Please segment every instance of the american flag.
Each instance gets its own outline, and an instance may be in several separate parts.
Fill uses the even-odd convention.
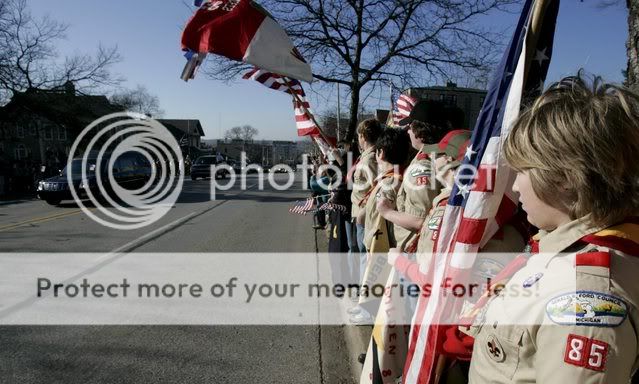
[[[392,112],[392,122],[393,126],[400,126],[401,120],[407,118],[415,105],[419,100],[419,99],[410,96],[405,94],[400,94],[397,96],[397,100],[394,105],[394,109]]]
[[[268,88],[296,95],[293,99],[293,104],[298,136],[319,135],[319,130],[312,117],[313,113],[301,84],[298,80],[292,79],[260,69],[254,68],[243,76],[243,79],[250,80],[254,80],[259,82]]]
[[[265,86],[271,89],[277,90],[291,94],[291,92],[286,84],[286,79],[288,81],[290,88],[296,94],[302,97],[306,96],[300,82],[295,79],[288,79],[283,76],[260,69],[255,68],[243,75],[243,79],[257,81],[261,83]]]
[[[329,211],[335,211],[346,212],[347,208],[346,206],[332,203],[326,203],[321,206],[318,210]]]
[[[313,210],[315,203],[315,198],[311,197],[309,197],[304,201],[300,201],[296,202],[294,206],[288,210],[291,213],[305,215],[310,211]]]
[[[417,308],[413,320],[414,327],[411,331],[411,342],[404,373],[404,383],[431,383],[434,378],[437,364],[441,358],[436,351],[443,341],[441,331],[446,324],[454,324],[459,317],[460,301],[446,300],[441,285],[445,277],[453,280],[462,279],[469,274],[479,249],[515,214],[517,207],[517,197],[511,189],[515,174],[506,164],[501,152],[502,145],[512,125],[519,114],[523,99],[538,95],[543,89],[544,81],[550,64],[559,0],[526,0],[512,39],[489,89],[481,112],[479,116],[463,163],[478,170],[475,178],[462,178],[453,189],[446,210],[437,246],[438,256],[431,268],[433,290],[429,299]]]

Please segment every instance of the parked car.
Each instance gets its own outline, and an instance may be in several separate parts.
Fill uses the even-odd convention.
[[[270,170],[271,173],[287,173],[288,171],[289,170],[285,167],[281,166],[274,166],[276,167],[272,167]]]
[[[191,167],[191,179],[196,180],[199,178],[204,178],[211,177],[211,167],[215,165],[228,164],[223,160],[218,161],[217,156],[211,155],[201,156],[195,161]],[[221,177],[223,180],[229,173],[228,169],[218,169],[215,174],[215,178]]]
[[[242,168],[241,163],[232,159],[228,159],[227,162],[230,167],[231,165],[231,167],[237,175],[241,174],[242,172]]]
[[[86,180],[82,183],[82,158],[76,158],[71,161],[70,170],[68,165],[56,176],[39,181],[37,188],[37,197],[52,205],[58,205],[62,200],[74,200],[68,180],[68,173],[71,172],[73,184],[80,200],[88,197],[87,189],[90,189],[94,196],[101,196],[96,173],[97,165],[97,158],[88,158],[86,162]],[[120,187],[132,190],[142,187],[150,180],[152,173],[152,166],[144,156],[136,152],[127,152],[118,156],[113,165],[113,179]],[[108,193],[114,189],[109,183],[107,168],[112,154],[105,154],[100,167],[102,183],[107,182],[103,186]]]

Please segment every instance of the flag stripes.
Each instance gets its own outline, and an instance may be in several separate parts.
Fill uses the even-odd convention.
[[[315,198],[311,197],[309,197],[304,201],[300,201],[296,202],[294,206],[288,210],[291,213],[305,215],[310,212],[314,208],[315,202]]]
[[[392,113],[393,117],[393,125],[399,126],[401,121],[409,116],[412,110],[418,101],[418,99],[412,97],[404,94],[400,94],[395,105],[395,109]]]
[[[256,81],[271,89],[287,93],[295,96],[293,99],[293,105],[298,136],[320,135],[320,130],[313,118],[313,112],[310,107],[310,104],[306,98],[306,95],[300,82],[294,79],[289,79],[283,76],[260,69],[255,68],[243,75],[243,79]]]
[[[501,148],[511,126],[518,116],[523,98],[539,93],[549,67],[559,1],[541,0],[526,0],[511,42],[503,57],[486,97],[471,138],[471,150],[464,159],[463,164],[479,171],[475,178],[461,170],[458,180],[467,180],[454,186],[444,215],[437,245],[438,255],[431,267],[433,291],[422,307],[418,308],[413,321],[417,321],[412,335],[408,358],[404,373],[404,384],[431,383],[436,375],[437,366],[442,356],[439,352],[442,340],[442,324],[458,321],[461,301],[447,300],[441,284],[445,279],[455,279],[467,276],[474,263],[478,250],[515,214],[517,207],[516,197],[510,191],[514,180],[513,173],[506,165],[501,152]],[[547,61],[532,60],[536,52],[546,52]],[[539,16],[533,19],[533,13]]]
[[[282,76],[261,69],[255,68],[243,75],[243,79],[257,81],[261,83],[265,86],[271,89],[289,93],[289,94],[294,93],[305,98],[305,93],[299,81],[295,79],[286,79]],[[288,85],[287,87],[286,80],[288,80]]]

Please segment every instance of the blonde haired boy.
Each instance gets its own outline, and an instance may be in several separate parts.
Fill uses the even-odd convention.
[[[470,370],[470,383],[628,383],[639,362],[639,283],[639,221],[634,216],[639,206],[637,184],[639,180],[639,98],[623,87],[603,83],[597,78],[592,85],[579,76],[564,79],[547,90],[516,122],[505,144],[505,158],[518,173],[512,190],[518,192],[529,222],[541,230],[537,236],[539,253],[531,255],[525,266],[512,275],[500,294],[492,298],[480,309],[470,332],[475,338]],[[522,295],[508,295],[517,289]]]

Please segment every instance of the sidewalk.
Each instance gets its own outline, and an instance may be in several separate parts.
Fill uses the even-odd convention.
[[[363,365],[358,360],[359,355],[366,352],[368,347],[369,342],[372,331],[372,326],[339,325],[341,336],[347,350],[348,362],[347,362],[350,372],[350,380],[344,381],[340,380],[339,382],[352,383],[359,383]],[[315,230],[318,249],[318,253],[328,253],[328,239],[326,230]],[[330,335],[336,332],[331,328],[338,328],[337,326],[333,327],[325,327],[324,328]],[[334,367],[336,372],[343,372],[345,367]],[[343,306],[344,312],[348,307],[345,301]],[[327,376],[330,376],[330,372],[326,372]],[[327,381],[330,383],[339,381]]]

